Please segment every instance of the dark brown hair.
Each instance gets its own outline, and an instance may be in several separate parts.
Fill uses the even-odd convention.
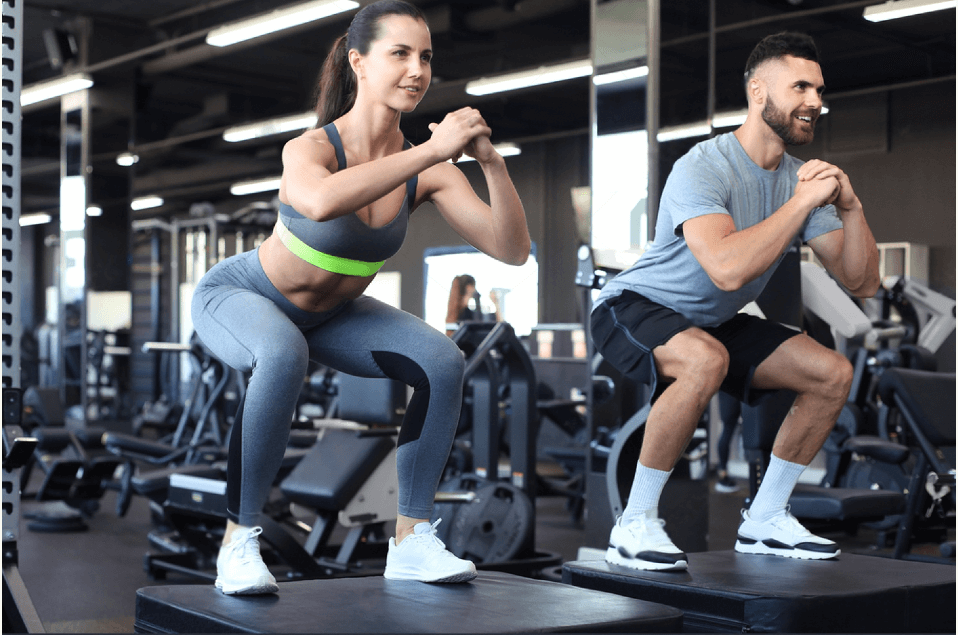
[[[819,54],[815,42],[811,37],[805,34],[793,32],[781,32],[776,34],[765,37],[755,46],[748,59],[745,67],[744,80],[746,85],[751,78],[756,68],[764,62],[771,59],[779,59],[785,56],[790,56],[809,60],[819,63]]]
[[[446,323],[452,323],[457,322],[461,311],[467,303],[469,298],[466,297],[466,288],[471,285],[475,289],[476,283],[475,278],[468,274],[462,274],[453,279],[447,304],[447,310]]]
[[[348,59],[348,52],[353,48],[363,55],[368,53],[372,43],[381,36],[380,24],[383,18],[392,15],[402,15],[425,21],[425,16],[419,8],[403,0],[381,0],[366,6],[357,13],[351,22],[346,34],[337,38],[323,65],[314,93],[313,104],[318,117],[317,127],[321,127],[337,119],[350,110],[356,99],[356,79]]]

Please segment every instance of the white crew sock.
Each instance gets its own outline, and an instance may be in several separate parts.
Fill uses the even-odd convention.
[[[771,455],[769,465],[754,500],[749,509],[749,515],[754,521],[762,522],[784,511],[793,490],[806,466],[792,463]]]
[[[651,511],[654,512],[653,516],[657,517],[657,510],[660,496],[672,471],[663,471],[643,466],[639,461],[637,466],[627,505],[621,517],[621,524],[626,525]]]

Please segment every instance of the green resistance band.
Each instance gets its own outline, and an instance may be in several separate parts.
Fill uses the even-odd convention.
[[[282,243],[295,255],[310,264],[327,271],[344,275],[367,277],[377,273],[386,261],[374,262],[368,262],[338,257],[321,252],[307,245],[297,237],[283,224],[281,220],[277,218],[276,230]]]

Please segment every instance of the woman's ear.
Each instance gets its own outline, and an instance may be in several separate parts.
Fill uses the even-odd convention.
[[[355,49],[350,49],[348,52],[348,60],[351,67],[355,73],[358,79],[364,79],[365,76],[363,70],[363,56]]]

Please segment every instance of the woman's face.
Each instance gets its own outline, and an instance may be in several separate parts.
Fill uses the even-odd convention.
[[[431,81],[431,61],[432,57],[431,38],[428,28],[423,21],[407,16],[391,15],[383,18],[379,24],[380,37],[371,44],[367,55],[361,57],[356,50],[350,51],[350,59],[356,72],[361,90],[365,88],[371,96],[400,112],[412,112],[422,99]]]

